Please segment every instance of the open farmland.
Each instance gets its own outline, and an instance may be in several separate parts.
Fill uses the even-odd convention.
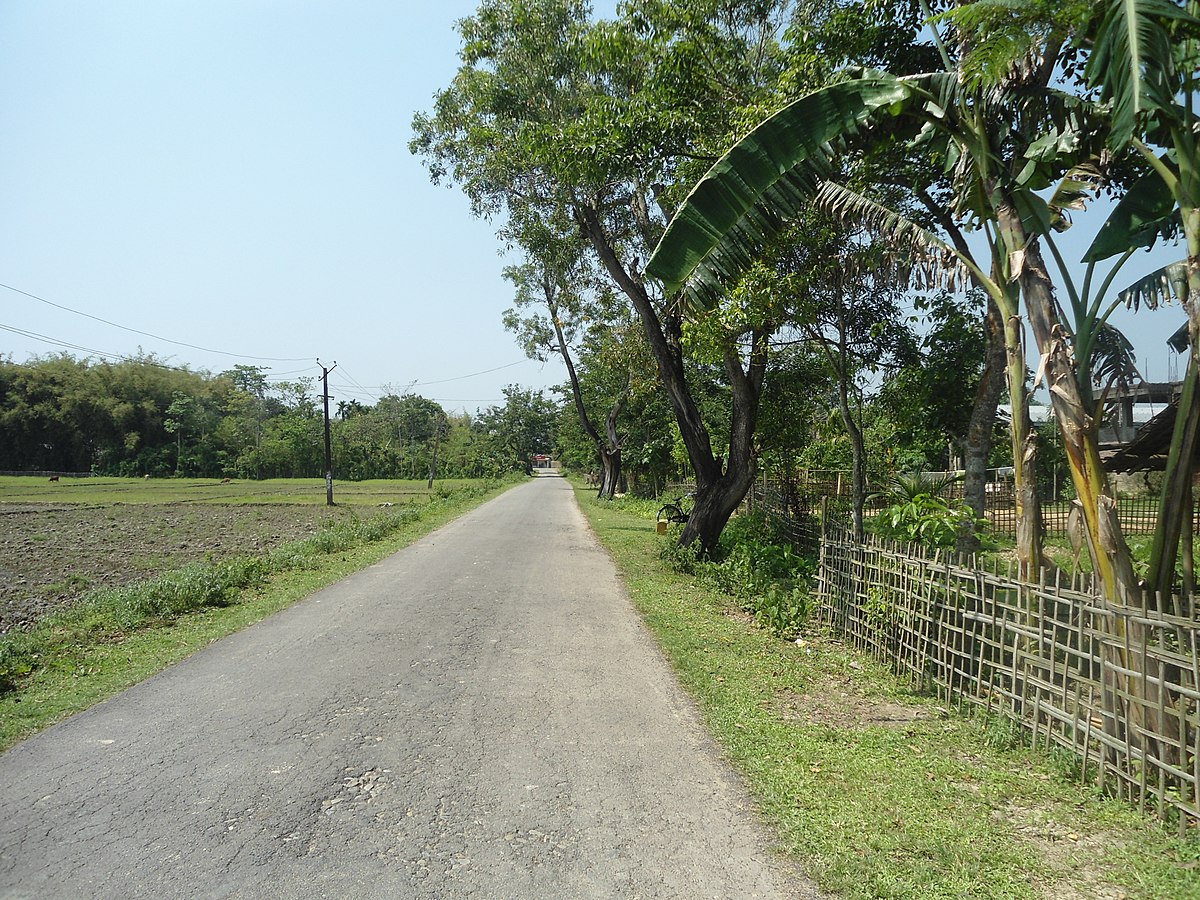
[[[325,482],[319,479],[289,479],[227,483],[211,480],[84,478],[51,482],[41,477],[0,477],[0,633],[32,623],[49,612],[74,602],[93,589],[121,585],[199,560],[262,554],[277,546],[309,536],[327,522],[375,516],[392,506],[427,502],[429,495],[424,482],[373,481],[335,485],[336,507],[325,506]]]

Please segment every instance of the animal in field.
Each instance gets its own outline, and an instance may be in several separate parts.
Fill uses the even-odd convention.
[[[61,477],[57,475],[53,475],[49,477],[49,481],[52,482],[59,482],[60,478]]]

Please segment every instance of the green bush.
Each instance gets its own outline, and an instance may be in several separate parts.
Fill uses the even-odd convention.
[[[770,543],[754,537],[735,535],[734,539],[740,541],[725,549],[723,559],[706,563],[701,574],[719,590],[740,598],[763,594],[771,584],[782,582],[788,583],[807,579],[814,571],[813,561],[795,550],[789,543]]]
[[[694,575],[700,566],[695,545],[686,547],[680,545],[679,540],[683,529],[683,525],[672,525],[668,531],[664,542],[659,551],[659,558],[667,564],[672,571],[678,574]]]
[[[681,527],[673,526],[659,552],[660,558],[678,573],[695,575],[719,590],[738,599],[744,609],[753,614],[759,625],[785,637],[793,636],[805,624],[809,611],[809,591],[816,567],[815,560],[795,549],[781,523],[771,516],[755,512],[740,515],[731,520],[722,534],[719,548],[711,559],[698,560],[694,548],[684,548],[677,545]]]
[[[27,632],[15,631],[0,636],[0,694],[14,689],[19,681],[33,671],[37,661],[37,654]]]
[[[909,475],[896,475],[891,478],[886,490],[873,496],[889,503],[874,518],[865,523],[868,530],[885,538],[924,545],[933,549],[953,547],[963,526],[973,521],[973,512],[964,500],[941,497],[941,493],[960,478],[953,475],[934,475],[918,473]],[[975,525],[981,526],[986,523],[979,521]]]
[[[927,494],[918,494],[884,508],[872,519],[867,522],[867,527],[874,533],[886,538],[920,544],[933,548],[947,548],[953,546],[963,525],[972,521],[972,509],[963,501],[944,498]]]
[[[810,609],[810,593],[807,588],[770,584],[765,592],[750,599],[742,607],[752,613],[760,626],[770,629],[777,635],[784,638],[794,637],[803,627],[807,621]]]

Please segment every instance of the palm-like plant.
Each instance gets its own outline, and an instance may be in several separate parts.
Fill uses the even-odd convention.
[[[1143,244],[1167,222],[1179,222],[1187,248],[1187,264],[1168,268],[1134,288],[1148,299],[1174,294],[1184,300],[1188,313],[1191,348],[1162,490],[1159,519],[1152,547],[1148,581],[1152,590],[1170,592],[1183,529],[1190,528],[1191,483],[1200,417],[1200,252],[1200,160],[1198,156],[1200,85],[1200,3],[1195,0],[1107,0],[1099,4],[1091,33],[1093,48],[1085,73],[1090,85],[1100,90],[1100,99],[1110,105],[1112,121],[1110,145],[1116,152],[1132,146],[1154,173],[1134,184],[1118,208],[1123,213],[1089,250],[1089,258],[1104,258],[1128,246]]]
[[[1084,152],[1032,155],[1014,139],[1014,104],[1001,93],[969,90],[953,71],[901,77],[860,69],[847,81],[828,86],[799,99],[762,123],[727,152],[695,187],[670,224],[647,269],[692,308],[709,308],[750,266],[764,245],[814,201],[919,252],[921,265],[912,271],[927,278],[970,276],[987,291],[1001,312],[1008,358],[1007,378],[1014,409],[1012,437],[1020,524],[1018,550],[1026,576],[1035,578],[1041,562],[1040,508],[1032,475],[1035,450],[1026,404],[1026,371],[1018,311],[1018,283],[1027,242],[1027,223],[1053,220],[1055,209],[1034,194]],[[838,157],[853,147],[896,138],[897,126],[916,144],[946,160],[956,179],[957,201],[950,213],[977,221],[987,233],[992,257],[986,271],[965,247],[955,247],[895,211],[830,180]],[[1061,102],[1055,111],[1063,134],[1077,110]]]

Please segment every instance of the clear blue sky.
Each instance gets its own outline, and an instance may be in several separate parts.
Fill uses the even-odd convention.
[[[433,92],[449,83],[458,63],[454,21],[474,11],[472,0],[424,3],[275,0],[193,0],[76,2],[13,0],[0,6],[0,230],[0,283],[127,327],[233,356],[194,349],[112,327],[0,288],[0,325],[121,356],[144,348],[177,364],[219,371],[238,363],[267,365],[281,377],[318,374],[314,358],[339,362],[330,393],[371,402],[389,385],[441,399],[449,409],[473,409],[500,400],[505,383],[542,387],[562,381],[561,367],[528,361],[499,322],[511,298],[491,225],[472,218],[461,192],[434,187],[407,148],[413,112],[431,107]],[[18,362],[64,347],[0,330],[0,350]]]
[[[315,358],[340,363],[330,380],[335,397],[372,402],[387,389],[412,389],[456,411],[498,403],[505,383],[544,387],[564,380],[560,364],[528,362],[499,322],[511,298],[491,225],[472,218],[459,190],[433,187],[407,146],[413,112],[430,108],[433,92],[449,83],[458,63],[454,21],[474,11],[475,2],[401,3],[390,0],[137,0],[8,0],[0,9],[0,283],[167,341],[117,328],[0,288],[0,325],[116,356],[148,350],[176,364],[218,371],[238,363],[267,365],[278,378],[317,374]],[[1167,378],[1165,339],[1183,319],[1175,308],[1127,325],[1151,379]],[[0,329],[0,352],[20,362],[64,347]],[[1174,253],[1138,263],[1146,271]]]

